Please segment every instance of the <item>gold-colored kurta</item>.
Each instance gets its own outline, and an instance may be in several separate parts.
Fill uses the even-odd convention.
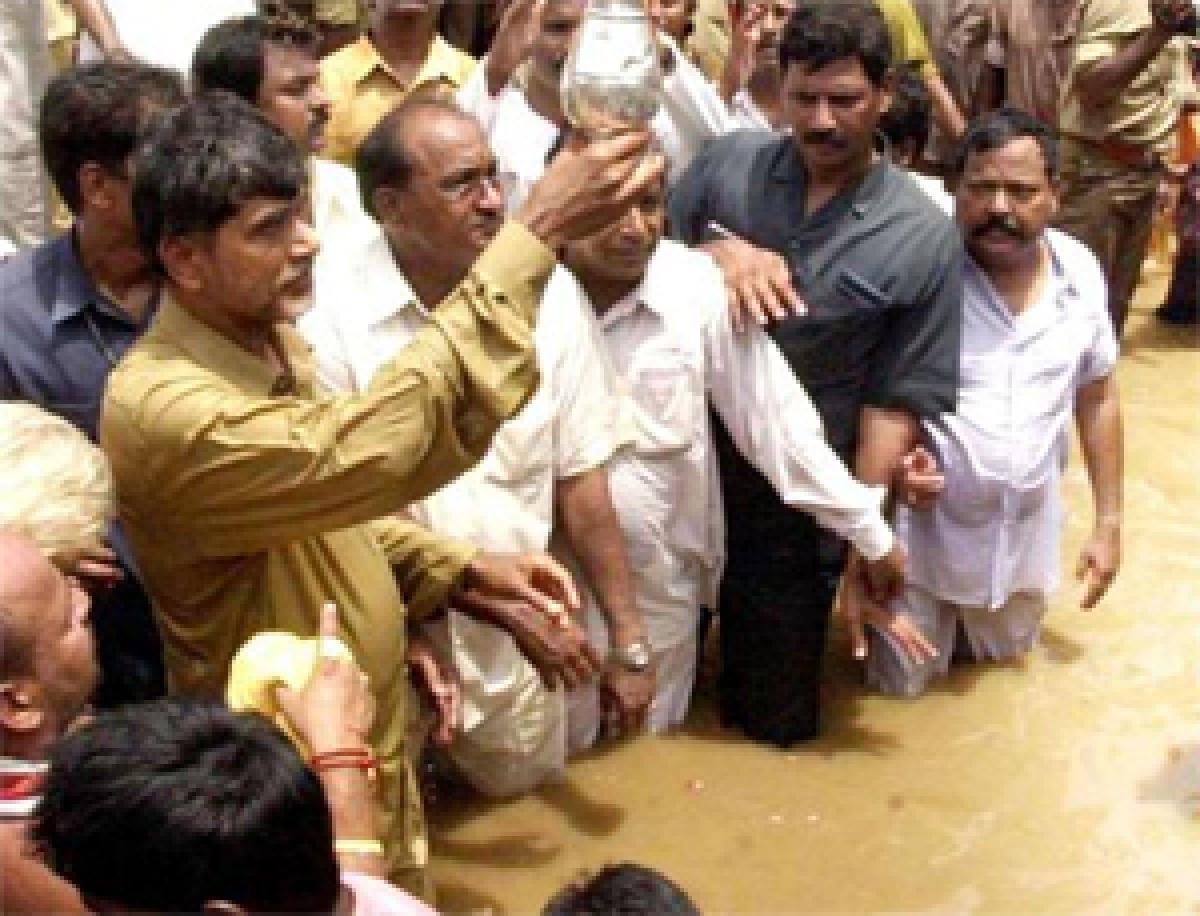
[[[479,460],[498,426],[528,401],[537,380],[531,324],[555,259],[544,245],[518,224],[508,224],[414,342],[379,372],[364,394],[331,397],[316,391],[307,347],[291,326],[278,326],[279,342],[292,368],[289,378],[202,323],[176,302],[165,301],[153,325],[110,376],[99,433],[116,478],[120,513],[154,604],[164,643],[171,690],[220,696],[234,652],[248,637],[267,628],[314,636],[322,602],[337,602],[343,638],[369,676],[379,705],[372,740],[382,764],[383,827],[393,879],[418,890],[426,855],[420,804],[404,749],[409,687],[404,662],[406,613],[425,615],[443,602],[474,550],[386,516],[436,489]]]

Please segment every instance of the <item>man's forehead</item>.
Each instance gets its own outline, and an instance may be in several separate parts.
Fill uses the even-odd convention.
[[[1008,174],[1033,176],[1042,179],[1046,178],[1047,172],[1045,155],[1041,145],[1033,136],[1023,135],[1010,139],[991,149],[978,149],[970,151],[967,155],[964,164],[964,174],[992,173],[1003,172]]]
[[[800,60],[791,61],[784,74],[784,81],[794,88],[814,87],[839,84],[860,86],[864,84],[870,89],[877,89],[871,82],[860,58],[856,56],[843,57],[815,67],[806,61]]]
[[[418,160],[422,171],[434,175],[444,174],[477,164],[489,164],[494,161],[494,156],[481,127],[471,116],[463,113],[431,109],[415,116],[407,125],[409,149]]]

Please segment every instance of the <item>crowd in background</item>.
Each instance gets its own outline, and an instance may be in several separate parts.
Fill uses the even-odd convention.
[[[836,609],[871,690],[915,699],[957,661],[1014,659],[1032,649],[1059,579],[1061,483],[1072,427],[1091,483],[1092,523],[1077,562],[1085,608],[1100,602],[1121,566],[1123,436],[1116,376],[1122,332],[1148,256],[1171,266],[1170,287],[1153,320],[1184,327],[1200,324],[1200,55],[1192,0],[645,0],[663,86],[649,125],[598,137],[571,126],[560,82],[583,25],[607,0],[204,0],[12,0],[0,10],[0,876],[6,911],[432,912],[421,780],[448,779],[506,798],[562,777],[572,756],[616,736],[666,732],[686,721],[706,644],[717,644],[720,718],[749,738],[784,749],[821,733],[823,659]],[[544,912],[696,912],[685,892],[647,867],[619,864],[555,895]]]

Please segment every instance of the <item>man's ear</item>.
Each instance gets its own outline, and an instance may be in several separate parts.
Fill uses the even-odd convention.
[[[192,234],[162,239],[158,247],[158,254],[168,277],[182,289],[192,291],[203,288],[205,283],[205,265],[209,249],[205,243],[207,239],[197,232]]]
[[[41,728],[45,722],[45,710],[39,701],[41,690],[33,678],[14,678],[0,682],[0,730],[17,733],[31,733]]]

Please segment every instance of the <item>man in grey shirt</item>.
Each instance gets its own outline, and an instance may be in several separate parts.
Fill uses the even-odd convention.
[[[877,148],[876,127],[892,88],[891,49],[885,23],[872,3],[813,1],[800,6],[787,26],[780,47],[785,115],[793,135],[743,131],[714,141],[681,178],[669,201],[673,234],[694,245],[721,236],[705,246],[721,265],[735,301],[760,317],[779,314],[774,300],[802,296],[808,313],[779,322],[771,332],[820,411],[828,439],[864,482],[889,486],[918,438],[918,418],[953,409],[957,392],[962,262],[961,244],[949,219]],[[811,518],[783,507],[766,482],[719,436],[723,483],[729,520],[728,563],[721,593],[722,711],[727,723],[741,727],[752,737],[783,746],[818,734],[820,670],[831,604],[842,568],[842,544],[820,533]]]
[[[73,229],[0,265],[0,399],[28,401],[65,418],[95,440],[101,400],[109,372],[150,322],[160,285],[138,242],[132,216],[128,161],[153,114],[183,101],[182,83],[173,73],[139,64],[98,63],[75,68],[56,78],[47,89],[39,121],[40,142],[47,168],[74,218]],[[147,599],[138,582],[131,554],[116,528],[110,534],[116,564],[92,611],[103,678],[97,701],[102,705],[151,698],[164,690],[161,654]]]

